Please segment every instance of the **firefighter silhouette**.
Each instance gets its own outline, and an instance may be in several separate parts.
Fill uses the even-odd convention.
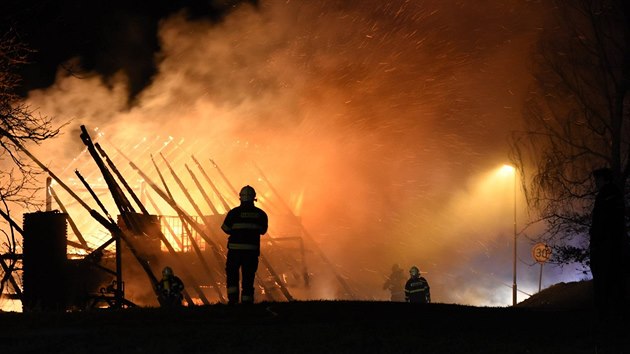
[[[407,302],[416,303],[431,303],[430,288],[428,282],[425,278],[421,276],[418,267],[412,266],[409,272],[410,273],[410,277],[406,283],[405,288],[405,298]]]
[[[391,273],[386,282],[384,283],[383,288],[385,290],[389,290],[391,295],[391,301],[398,302],[405,302],[405,291],[404,293],[405,285],[405,279],[404,275],[403,270],[398,264],[394,264],[391,269]]]
[[[174,274],[172,268],[166,265],[162,272],[162,277],[157,286],[159,295],[158,299],[162,307],[178,307],[182,305],[184,285],[181,279]]]
[[[241,303],[250,304],[254,302],[254,282],[259,260],[260,250],[260,237],[267,232],[268,224],[268,215],[262,210],[253,205],[256,200],[256,193],[253,187],[248,185],[243,187],[239,193],[240,205],[230,210],[227,214],[221,228],[228,236],[226,269],[228,304],[235,304],[239,302],[239,278],[242,271],[242,278],[240,296]]]

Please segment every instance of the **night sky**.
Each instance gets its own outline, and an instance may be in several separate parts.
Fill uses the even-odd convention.
[[[4,32],[8,28],[12,30],[36,52],[30,58],[32,63],[23,68],[21,74],[23,81],[22,94],[32,89],[47,87],[53,84],[58,67],[74,57],[81,57],[81,70],[98,72],[105,77],[109,77],[119,70],[123,70],[130,80],[130,99],[148,85],[156,71],[155,55],[161,50],[157,35],[158,23],[173,13],[185,13],[186,18],[214,23],[220,22],[236,6],[242,2],[254,4],[258,1],[200,1],[196,0],[176,1],[160,0],[151,2],[118,0],[110,1],[47,1],[27,0],[23,1],[9,0],[0,5],[0,16]]]

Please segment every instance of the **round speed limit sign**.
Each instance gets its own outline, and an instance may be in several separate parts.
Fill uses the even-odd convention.
[[[552,249],[550,247],[543,243],[538,243],[533,246],[532,251],[532,255],[535,260],[539,263],[544,263],[550,259],[552,253]]]

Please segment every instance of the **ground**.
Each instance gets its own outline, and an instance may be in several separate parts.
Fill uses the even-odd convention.
[[[0,313],[0,353],[276,353],[574,353],[630,352],[630,339],[608,333],[595,325],[592,309],[582,306],[549,307],[529,306],[502,308],[478,307],[447,304],[418,305],[414,304],[365,301],[297,301],[289,303],[263,303],[247,306],[229,306],[220,304],[170,311],[157,308],[141,308],[64,313]],[[628,307],[621,312],[628,315]]]

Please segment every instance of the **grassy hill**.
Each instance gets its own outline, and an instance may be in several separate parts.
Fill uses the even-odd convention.
[[[630,348],[628,338],[615,339],[614,335],[601,332],[594,326],[592,311],[585,306],[568,306],[562,307],[525,305],[509,308],[472,307],[449,304],[420,305],[401,303],[356,301],[297,301],[289,303],[262,303],[249,306],[212,305],[171,311],[155,308],[143,308],[66,313],[0,313],[0,353],[266,353],[559,353],[600,353],[613,344],[618,348]],[[628,315],[628,308],[623,310]]]

